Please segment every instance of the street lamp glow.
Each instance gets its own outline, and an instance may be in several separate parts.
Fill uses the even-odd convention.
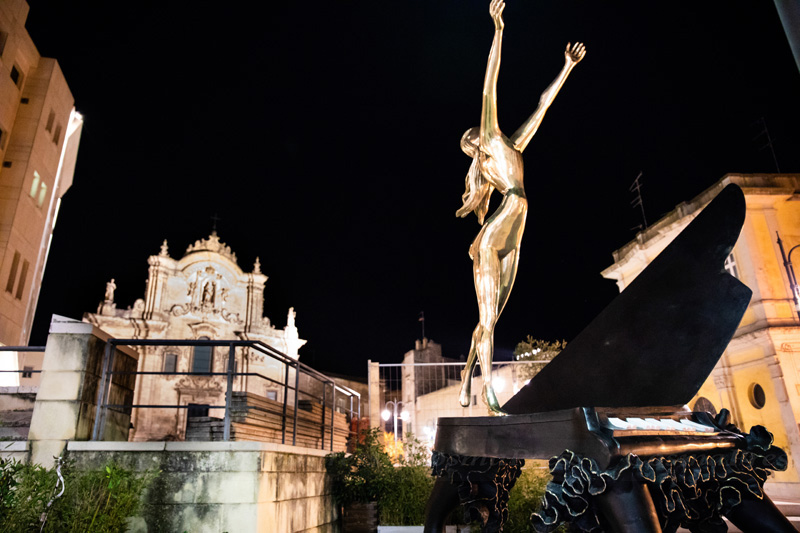
[[[505,380],[501,377],[495,377],[492,381],[493,388],[494,388],[496,392],[503,392],[504,389],[506,384]]]
[[[381,416],[384,421],[388,421],[390,418],[392,414],[388,409],[384,409],[381,414]]]
[[[411,416],[409,412],[407,410],[403,410],[401,413],[400,417],[404,422],[408,422],[409,421]]]

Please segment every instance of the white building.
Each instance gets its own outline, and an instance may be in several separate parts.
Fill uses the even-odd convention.
[[[286,327],[278,330],[263,313],[263,294],[267,276],[262,273],[257,258],[252,272],[245,272],[238,266],[236,256],[214,232],[206,239],[202,239],[189,246],[181,259],[170,258],[166,241],[162,244],[160,254],[148,257],[149,272],[144,299],[137,299],[128,309],[117,309],[114,299],[115,279],[107,284],[104,300],[99,305],[96,313],[85,313],[83,320],[97,326],[115,338],[132,339],[260,340],[297,361],[298,350],[306,341],[299,338],[293,309],[289,310]],[[161,405],[224,405],[225,376],[186,375],[161,376],[139,375],[136,382],[134,404]],[[218,347],[141,347],[137,371],[162,372],[226,372],[228,352]],[[165,440],[182,437],[185,430],[187,409],[134,409],[132,440]],[[280,382],[284,380],[285,368],[283,364],[248,349],[236,351],[236,371],[257,373]],[[264,379],[237,377],[237,390],[245,390],[273,400],[278,399],[279,386]]]

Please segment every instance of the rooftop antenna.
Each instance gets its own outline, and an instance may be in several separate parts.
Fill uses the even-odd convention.
[[[629,191],[635,193],[635,198],[630,202],[632,207],[634,208],[638,205],[641,209],[641,211],[643,222],[643,226],[639,224],[638,228],[646,230],[648,226],[646,219],[645,212],[643,205],[641,193],[641,186],[640,180],[643,174],[641,170],[629,188]]]
[[[425,338],[425,320],[424,311],[421,311],[418,318],[418,321],[421,322],[422,336],[423,341]]]
[[[774,148],[774,141],[771,137],[764,117],[762,116],[750,125],[758,125],[760,129],[756,136],[751,139],[751,142],[761,138],[765,139],[764,143],[759,148],[759,150],[763,150],[768,147],[770,149],[777,173],[781,173]]]

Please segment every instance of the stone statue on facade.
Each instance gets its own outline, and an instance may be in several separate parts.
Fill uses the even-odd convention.
[[[116,287],[115,281],[113,278],[108,282],[107,281],[106,286],[104,299],[106,303],[112,303],[114,300],[114,294]]]
[[[511,137],[506,137],[498,127],[496,85],[499,70],[504,23],[502,13],[505,7],[503,0],[492,0],[489,12],[496,28],[484,80],[482,113],[480,126],[469,129],[461,139],[461,149],[473,159],[466,180],[466,190],[462,197],[463,204],[456,214],[463,218],[473,211],[483,226],[469,249],[473,270],[480,320],[472,335],[471,345],[465,369],[462,374],[462,384],[459,401],[465,407],[471,404],[471,380],[476,361],[480,362],[483,378],[483,398],[491,413],[502,413],[492,385],[493,334],[496,323],[507,301],[515,279],[528,206],[524,190],[522,153],[539,127],[547,110],[571,71],[585,55],[584,44],[566,45],[565,63],[560,73],[544,92],[535,111]],[[491,195],[495,189],[505,197],[497,210],[484,225]]]

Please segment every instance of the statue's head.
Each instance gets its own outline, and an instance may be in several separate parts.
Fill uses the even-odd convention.
[[[467,130],[463,135],[460,143],[462,151],[470,157],[475,158],[478,152],[480,128],[474,127]]]

